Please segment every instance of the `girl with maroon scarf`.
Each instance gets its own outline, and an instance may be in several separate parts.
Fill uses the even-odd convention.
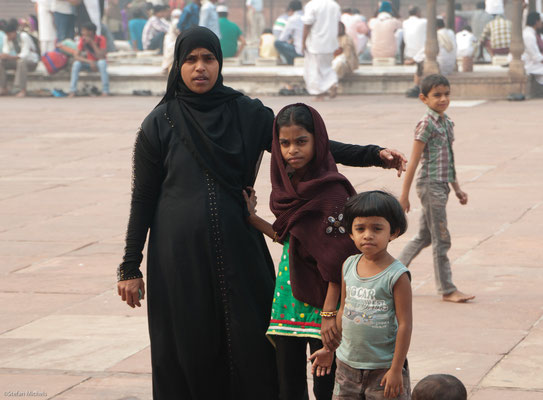
[[[277,278],[270,326],[267,333],[276,347],[276,352],[281,399],[307,399],[306,354],[308,343],[312,354],[324,346],[334,350],[341,337],[336,326],[335,317],[340,295],[341,267],[346,257],[359,252],[341,224],[343,207],[348,198],[356,193],[347,179],[339,173],[329,149],[329,140],[324,122],[316,110],[303,104],[294,104],[283,108],[275,119],[272,147],[271,175],[272,189],[270,207],[277,219],[272,225],[255,215],[256,198],[254,190],[249,188],[249,194],[244,193],[250,214],[249,221],[254,227],[284,245]],[[317,366],[314,381],[314,392],[317,399],[331,399],[334,381],[335,364],[333,350],[315,361]]]

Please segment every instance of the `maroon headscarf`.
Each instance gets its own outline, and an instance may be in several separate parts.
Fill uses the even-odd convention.
[[[276,218],[273,228],[282,242],[290,232],[289,260],[291,287],[295,298],[318,308],[323,307],[329,282],[341,283],[341,274],[342,264],[348,256],[359,252],[341,224],[343,207],[349,197],[356,193],[349,181],[337,171],[337,167],[329,149],[329,141],[324,121],[315,109],[301,103],[287,106],[280,111],[292,106],[306,106],[312,114],[314,125],[315,156],[305,174],[295,189],[286,170],[286,164],[282,157],[278,134],[277,117],[274,122],[272,147],[271,174],[272,189],[270,201],[270,207]]]

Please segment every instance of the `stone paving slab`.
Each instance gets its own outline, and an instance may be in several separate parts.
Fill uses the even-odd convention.
[[[120,302],[115,290],[115,269],[121,258],[130,198],[130,162],[136,130],[147,113],[158,103],[158,98],[114,97],[110,98],[42,99],[0,99],[0,107],[6,112],[8,129],[0,130],[0,302],[5,305],[0,309],[0,396],[11,390],[47,392],[47,398],[76,400],[85,399],[151,399],[150,355],[145,306],[134,311]],[[543,347],[541,289],[543,285],[541,234],[543,223],[543,173],[540,167],[543,144],[539,123],[543,101],[520,102],[455,102],[448,112],[456,124],[455,156],[460,183],[469,196],[468,206],[461,206],[452,195],[448,204],[449,226],[454,241],[450,252],[454,280],[461,289],[478,295],[471,305],[444,304],[435,293],[431,249],[425,249],[412,263],[414,302],[414,331],[409,357],[413,384],[429,373],[446,372],[460,377],[470,390],[470,399],[543,399]],[[356,96],[318,103],[309,98],[263,98],[264,103],[278,111],[285,103],[305,101],[320,110],[332,139],[354,143],[375,143],[397,148],[409,155],[414,127],[424,110],[419,101],[390,96]],[[338,166],[359,190],[384,188],[399,195],[402,183],[391,170]],[[269,154],[265,155],[256,185],[261,215],[272,222],[273,217],[266,204],[269,196]],[[421,204],[412,192],[408,232],[390,244],[390,253],[397,255],[417,230]],[[281,246],[267,241],[274,260],[280,258]]]

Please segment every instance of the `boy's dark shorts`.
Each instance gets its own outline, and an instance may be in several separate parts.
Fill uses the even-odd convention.
[[[384,386],[380,386],[381,380],[389,369],[362,370],[353,368],[336,358],[337,365],[335,383],[333,394],[333,400],[359,399],[384,400]],[[403,385],[403,394],[393,399],[400,400],[407,400],[411,399],[410,377],[407,359],[402,369]]]

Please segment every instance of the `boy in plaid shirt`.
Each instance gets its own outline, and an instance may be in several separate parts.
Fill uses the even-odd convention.
[[[475,296],[463,293],[456,288],[452,281],[450,264],[447,253],[451,245],[450,235],[447,228],[446,205],[450,191],[449,184],[454,190],[457,197],[462,205],[467,204],[468,198],[467,194],[461,190],[456,177],[452,144],[454,137],[453,131],[454,123],[445,113],[450,101],[450,83],[444,76],[437,74],[427,76],[422,82],[420,100],[428,106],[427,112],[416,127],[412,153],[404,181],[400,203],[406,212],[410,210],[409,191],[420,160],[421,166],[416,185],[417,193],[421,201],[422,209],[419,232],[406,246],[398,258],[404,265],[408,266],[414,257],[424,248],[432,244],[436,286],[444,301],[465,302],[472,300]]]

